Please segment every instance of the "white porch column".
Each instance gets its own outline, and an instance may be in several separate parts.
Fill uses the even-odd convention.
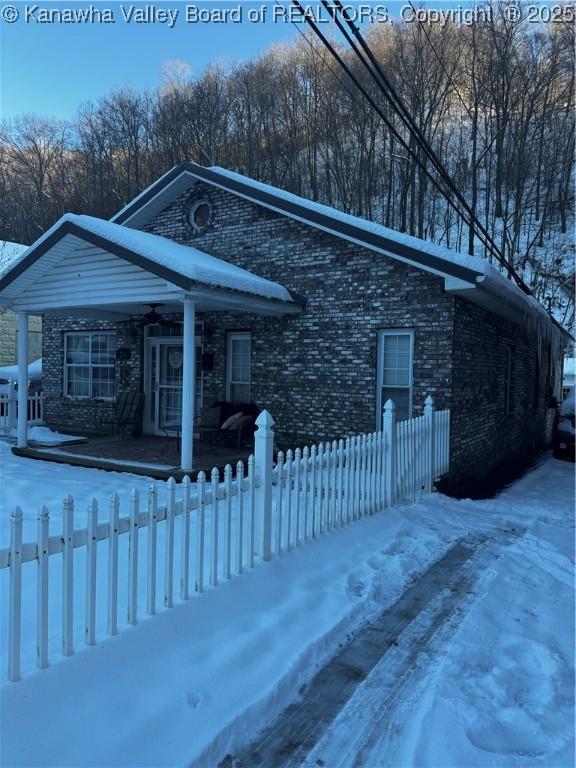
[[[18,438],[17,443],[18,447],[27,447],[27,435],[28,371],[28,316],[26,312],[19,312],[18,315]]]
[[[195,337],[195,305],[189,297],[185,297],[183,307],[183,373],[182,406],[181,460],[181,469],[187,472],[191,472],[193,467],[193,437],[195,393],[195,356],[196,352]]]

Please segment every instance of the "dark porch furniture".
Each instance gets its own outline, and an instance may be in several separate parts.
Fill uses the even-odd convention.
[[[210,443],[220,442],[227,443],[232,435],[236,447],[240,448],[243,438],[254,433],[255,421],[259,412],[258,406],[254,403],[233,403],[226,401],[217,401],[202,409],[199,420],[194,426],[194,430],[199,436],[199,440],[205,440]]]
[[[102,432],[106,425],[110,425],[113,433],[117,428],[124,436],[131,427],[133,435],[141,429],[144,403],[144,394],[132,389],[121,392],[118,396],[115,403],[113,418],[106,420],[102,420],[100,424]]]

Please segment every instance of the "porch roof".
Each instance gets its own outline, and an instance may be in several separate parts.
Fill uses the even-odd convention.
[[[66,214],[37,241],[21,253],[16,253],[0,270],[0,303],[18,309],[44,311],[86,306],[117,306],[121,311],[130,312],[148,302],[160,301],[166,303],[177,300],[185,294],[192,296],[199,309],[240,309],[284,314],[299,311],[303,302],[283,286],[192,247],[179,244],[169,239],[89,216]]]

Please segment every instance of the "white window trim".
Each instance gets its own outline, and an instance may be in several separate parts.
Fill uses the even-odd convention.
[[[237,384],[248,385],[249,392],[248,401],[250,400],[251,392],[251,370],[252,348],[252,336],[250,332],[227,332],[227,338],[226,361],[226,400],[231,402],[230,395],[232,384]],[[231,378],[232,368],[232,342],[235,340],[247,340],[250,342],[249,354],[248,377],[248,382],[232,382]]]
[[[69,394],[68,389],[68,369],[74,367],[88,367],[89,371],[89,386],[90,394],[92,391],[92,371],[93,367],[106,368],[112,368],[115,376],[115,361],[111,364],[103,364],[93,365],[91,361],[85,366],[67,362],[67,354],[68,338],[71,336],[86,336],[90,337],[90,358],[91,356],[91,337],[97,335],[105,335],[115,337],[116,335],[115,331],[99,331],[95,330],[91,331],[71,331],[64,332],[63,371],[63,394],[64,398],[72,400],[99,400],[109,402],[113,402],[114,398],[114,394],[110,397],[100,397],[96,398],[91,394],[86,396]],[[113,392],[115,388],[113,381]]]
[[[387,336],[408,335],[410,340],[409,386],[405,387],[396,387],[409,389],[409,411],[408,418],[412,418],[413,410],[413,398],[414,380],[413,376],[414,360],[414,329],[398,328],[394,329],[379,329],[377,340],[377,359],[376,382],[376,431],[382,431],[382,416],[384,404],[381,402],[382,398],[383,379],[383,343],[382,339]]]

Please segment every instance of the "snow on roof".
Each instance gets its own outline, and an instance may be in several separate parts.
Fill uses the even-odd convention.
[[[42,358],[39,358],[28,365],[28,381],[39,381],[42,377]],[[3,366],[0,367],[0,379],[9,381],[12,380],[16,381],[18,377],[18,366],[16,363],[15,365]]]
[[[522,307],[525,313],[531,309],[543,318],[550,319],[546,310],[534,297],[528,295],[512,281],[508,279],[485,259],[479,256],[471,256],[410,235],[393,230],[375,222],[358,217],[258,181],[218,166],[214,166],[209,169],[221,175],[287,202],[305,207],[310,210],[399,244],[424,252],[443,260],[447,265],[456,264],[477,273],[477,282],[490,291],[510,303]]]
[[[11,268],[21,254],[22,255],[28,248],[28,246],[13,242],[0,240],[0,277],[4,274]]]
[[[288,302],[293,302],[293,298],[288,290],[279,284],[260,277],[248,271],[210,255],[193,247],[182,245],[166,238],[133,229],[108,221],[85,215],[65,214],[29,248],[20,253],[11,261],[9,269],[13,268],[22,261],[63,224],[69,222],[120,247],[131,251],[148,260],[173,271],[196,282],[216,287],[235,290]]]
[[[564,375],[570,375],[572,376],[576,374],[576,358],[572,357],[564,358],[564,365],[563,369]]]

